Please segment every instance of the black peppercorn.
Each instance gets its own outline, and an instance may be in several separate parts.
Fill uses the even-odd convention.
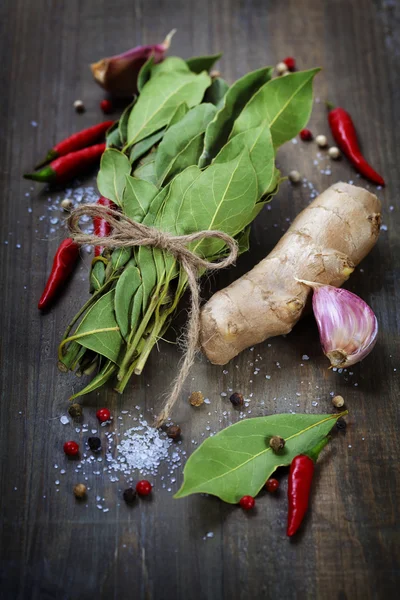
[[[345,430],[347,426],[347,425],[346,421],[342,418],[339,418],[336,423],[336,427],[340,430]]]
[[[170,425],[166,430],[166,432],[169,438],[174,439],[176,439],[180,437],[181,433],[181,428],[177,425]]]
[[[101,442],[100,438],[96,437],[89,437],[88,439],[88,443],[89,447],[92,451],[96,452],[100,451],[101,447]]]
[[[272,450],[276,453],[280,452],[284,447],[285,445],[285,441],[282,437],[278,436],[272,436],[269,441],[269,444]]]
[[[130,487],[131,488],[127,488],[123,493],[123,497],[126,503],[127,502],[129,504],[133,503],[135,501],[136,497],[136,492],[134,488]]]
[[[237,408],[243,406],[244,402],[244,400],[243,395],[237,392],[234,392],[230,397],[230,401],[235,408]]]
[[[80,418],[82,415],[82,406],[76,402],[69,407],[68,412],[72,418]]]

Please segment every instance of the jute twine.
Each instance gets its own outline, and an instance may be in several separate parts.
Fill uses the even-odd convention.
[[[73,240],[80,245],[100,246],[110,248],[149,246],[160,249],[169,253],[180,263],[186,274],[191,295],[191,304],[186,335],[185,353],[181,362],[178,374],[173,383],[172,389],[155,424],[158,427],[165,423],[181,393],[184,383],[193,364],[198,347],[200,328],[200,294],[198,282],[199,270],[204,269],[211,271],[226,268],[234,263],[238,254],[237,242],[230,236],[220,231],[212,231],[206,230],[182,236],[175,236],[132,220],[118,211],[96,204],[78,206],[70,215],[67,222]],[[230,250],[227,257],[218,262],[209,262],[191,251],[187,247],[190,243],[210,238],[222,240]],[[100,237],[93,234],[84,234],[79,225],[79,220],[83,215],[106,220],[112,228],[111,234],[106,237]]]

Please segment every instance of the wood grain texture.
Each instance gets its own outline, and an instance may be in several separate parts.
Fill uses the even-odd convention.
[[[20,600],[112,598],[165,599],[330,598],[360,600],[396,597],[400,580],[399,509],[400,488],[399,455],[399,252],[399,121],[400,5],[392,0],[291,0],[284,2],[257,0],[230,0],[194,2],[158,0],[71,0],[63,2],[15,0],[1,3],[1,160],[1,368],[2,374],[0,435],[1,597]],[[343,394],[350,412],[346,433],[337,434],[319,463],[311,507],[301,534],[289,543],[285,536],[286,504],[286,476],[279,495],[260,497],[257,510],[251,516],[211,498],[191,497],[178,501],[157,483],[152,501],[130,510],[120,501],[119,488],[105,477],[91,477],[88,509],[74,501],[71,491],[77,476],[60,451],[66,436],[84,440],[56,418],[65,413],[71,384],[77,389],[82,383],[57,371],[55,359],[57,342],[69,318],[87,295],[87,267],[85,262],[55,309],[44,317],[35,309],[62,232],[52,235],[40,218],[47,209],[47,198],[59,194],[28,185],[20,176],[58,139],[101,118],[97,102],[104,96],[91,80],[88,63],[142,42],[160,41],[175,26],[178,30],[172,49],[182,57],[224,51],[219,68],[230,82],[251,69],[294,55],[300,68],[323,67],[316,84],[316,102],[310,124],[314,133],[328,133],[323,99],[345,106],[354,116],[366,155],[389,183],[379,194],[384,206],[383,222],[389,227],[347,286],[372,304],[382,329],[376,351],[347,377],[328,372],[312,319],[303,322],[287,338],[278,338],[243,353],[228,365],[226,374],[199,357],[186,390],[200,389],[211,398],[210,417],[202,408],[196,413],[183,401],[175,416],[183,428],[185,449],[192,451],[191,439],[201,440],[209,420],[212,431],[237,418],[219,392],[232,388],[252,397],[251,416],[287,411],[330,412],[330,391]],[[294,216],[309,202],[310,189],[284,184],[270,208],[261,214],[252,230],[252,252],[242,257],[237,267],[205,282],[204,296],[233,280],[267,254]],[[176,347],[162,342],[139,380],[120,398],[109,388],[85,398],[87,420],[93,425],[95,408],[106,405],[116,414],[133,405],[156,408],[180,357]],[[345,160],[332,164],[332,175],[319,172],[328,162],[316,166],[316,146],[289,143],[280,151],[278,162],[284,174],[295,167],[320,191],[339,179],[364,184]],[[88,108],[84,115],[75,115],[71,104],[81,97]],[[106,498],[109,514],[96,509],[95,495]],[[54,463],[65,466],[67,474],[59,476]],[[259,375],[253,375],[255,358],[259,353]],[[202,540],[208,530],[214,532],[214,538]]]

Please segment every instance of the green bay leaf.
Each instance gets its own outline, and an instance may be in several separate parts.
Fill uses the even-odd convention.
[[[119,278],[115,290],[115,302],[114,300],[116,318],[122,337],[127,338],[130,330],[131,312],[133,298],[137,290],[142,282],[139,270],[136,265],[136,262],[133,258],[126,266],[123,272]]]
[[[247,104],[235,122],[231,137],[254,127],[258,127],[264,123],[269,125],[275,149],[296,136],[307,123],[312,109],[312,89],[313,79],[320,69],[316,68],[311,70],[292,73],[284,77],[278,77],[262,86],[259,90]]]
[[[162,74],[175,73],[189,73],[190,69],[187,64],[185,60],[179,57],[171,56],[158,63],[152,67],[151,73],[151,77],[153,78]]]
[[[122,208],[124,213],[130,218],[138,222],[142,222],[148,211],[150,204],[159,191],[158,188],[151,183],[142,179],[130,176],[126,176],[126,185],[123,196]]]
[[[79,336],[76,341],[81,345],[107,358],[115,363],[117,363],[121,347],[123,341],[115,318],[114,307],[114,300],[115,290],[111,290],[102,296],[91,306],[74,332],[74,336]]]
[[[266,82],[270,80],[272,72],[272,67],[265,67],[249,73],[235,82],[225,94],[223,104],[207,128],[205,136],[203,152],[199,162],[199,166],[203,167],[211,163],[212,159],[216,156],[228,139],[235,121],[239,114],[250,99]]]
[[[213,79],[210,87],[206,90],[204,98],[204,102],[213,103],[219,110],[223,104],[224,97],[227,92],[229,88],[228,83],[223,79],[219,77]]]
[[[190,70],[195,73],[199,73],[203,71],[209,71],[221,57],[223,53],[216,53],[218,54],[193,57],[186,60],[186,63]]]
[[[256,496],[272,473],[280,466],[288,466],[296,455],[308,453],[325,438],[339,417],[346,413],[328,415],[282,414],[246,419],[226,428],[214,436],[207,439],[201,445],[189,458],[184,469],[184,482],[174,498],[180,498],[196,493],[206,493],[214,495],[229,503],[236,504],[245,495]],[[280,453],[274,453],[269,445],[269,439],[275,435],[282,437],[286,440],[284,450]]]
[[[100,168],[97,178],[97,184],[100,194],[112,201],[120,207],[122,204],[122,198],[126,180],[125,176],[130,174],[131,166],[127,157],[121,152],[115,149],[107,149],[101,157]]]
[[[154,65],[154,55],[151,55],[143,65],[140,70],[138,75],[137,84],[137,88],[140,94],[143,88],[150,78],[151,76],[152,69]]]
[[[163,137],[166,129],[164,128],[159,131],[153,134],[142,140],[136,144],[134,144],[130,152],[129,159],[132,165],[134,163],[143,156],[157,144]]]
[[[127,141],[127,131],[129,116],[132,109],[136,101],[136,96],[134,99],[124,110],[118,122],[119,136],[123,145],[125,145]]]
[[[145,86],[130,114],[128,125],[128,144],[130,145],[141,140],[167,125],[177,107],[180,103],[185,102],[190,108],[200,103],[208,86],[211,82],[210,78],[205,72],[198,75],[191,72],[172,71],[170,72],[162,72],[152,77]],[[165,60],[160,66],[164,64]]]
[[[144,180],[156,186],[157,184],[157,180],[155,168],[156,152],[157,151],[153,151],[142,158],[138,165],[134,171],[133,174],[135,178]]]
[[[196,164],[201,153],[203,140],[201,135],[205,130],[208,124],[213,118],[216,112],[216,107],[209,103],[203,103],[189,110],[177,123],[169,127],[158,147],[155,167],[159,185],[164,184],[176,174],[192,164]]]

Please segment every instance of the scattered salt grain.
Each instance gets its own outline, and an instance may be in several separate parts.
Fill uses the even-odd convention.
[[[307,361],[309,360],[309,356],[305,354],[302,356],[302,360]]]
[[[60,420],[61,424],[65,425],[69,423],[69,420],[67,416],[66,415],[62,415],[60,418]]]

